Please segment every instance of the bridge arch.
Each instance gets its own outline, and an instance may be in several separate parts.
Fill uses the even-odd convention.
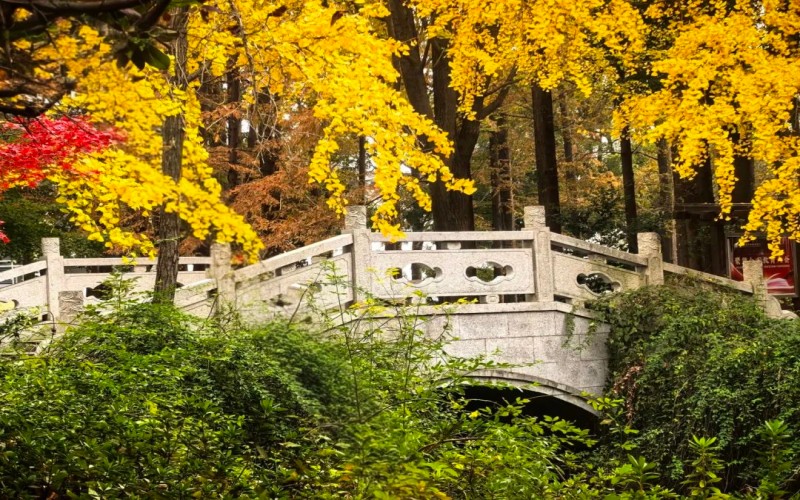
[[[482,382],[490,386],[496,384],[501,383],[524,390],[550,396],[569,404],[595,417],[599,417],[600,413],[590,406],[581,391],[573,387],[532,375],[503,370],[482,370],[471,373],[467,378],[473,381],[478,385]]]

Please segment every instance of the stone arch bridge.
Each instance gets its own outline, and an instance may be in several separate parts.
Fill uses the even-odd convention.
[[[482,354],[518,367],[473,375],[480,380],[500,380],[519,386],[537,383],[536,390],[584,407],[580,393],[600,393],[607,380],[606,326],[592,325],[593,317],[582,305],[600,294],[659,284],[673,277],[686,276],[755,296],[772,315],[781,315],[777,301],[767,295],[758,261],[746,262],[746,282],[737,282],[662,262],[658,234],[639,234],[639,254],[632,254],[550,232],[545,225],[543,207],[526,207],[524,231],[408,233],[405,241],[396,245],[367,229],[365,207],[352,207],[348,212],[345,231],[341,235],[237,269],[231,267],[229,246],[214,245],[211,257],[181,258],[176,304],[194,315],[207,316],[224,305],[239,310],[243,317],[256,322],[280,314],[295,314],[312,289],[317,303],[329,307],[352,303],[367,295],[388,301],[426,301],[416,309],[431,320],[425,324],[431,332],[441,331],[447,320],[455,340],[447,347],[452,353],[464,356]],[[0,272],[0,303],[15,301],[17,311],[38,311],[42,320],[58,324],[68,323],[85,303],[98,300],[91,295],[114,266],[125,266],[120,258],[74,259],[61,257],[57,239],[44,239],[42,261]],[[156,262],[141,260],[125,268],[143,290],[152,289]],[[435,304],[460,298],[473,299],[446,317]],[[337,285],[325,279],[332,271],[338,276]]]

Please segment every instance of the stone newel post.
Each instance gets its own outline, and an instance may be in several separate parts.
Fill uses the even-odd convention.
[[[650,232],[646,233],[637,233],[638,250],[638,254],[647,258],[647,267],[644,271],[647,285],[660,285],[664,284],[663,258],[662,254],[660,237],[658,233]]]
[[[525,206],[524,211],[524,230],[533,232],[533,263],[536,298],[537,302],[550,302],[554,301],[555,286],[553,272],[553,260],[551,246],[551,233],[545,222],[545,206]]]
[[[743,270],[743,282],[752,284],[753,296],[762,309],[767,310],[768,296],[767,288],[763,273],[763,262],[759,259],[747,259],[742,262]]]
[[[232,253],[230,244],[224,243],[213,243],[211,246],[211,266],[210,270],[211,278],[216,281],[218,298],[218,302],[217,311],[223,310],[223,306],[235,305],[236,299],[235,281],[231,261]]]
[[[367,226],[367,206],[355,205],[346,207],[345,222],[345,227],[343,232],[352,234],[353,238],[352,255],[352,278],[353,294],[354,300],[359,300],[363,294],[360,290],[371,291],[372,274],[371,265],[371,249],[370,232]]]
[[[65,291],[65,282],[63,260],[60,254],[60,242],[59,238],[42,238],[42,251],[47,265],[46,278],[46,295],[48,311],[52,319],[58,320],[60,315],[60,308],[59,293]]]

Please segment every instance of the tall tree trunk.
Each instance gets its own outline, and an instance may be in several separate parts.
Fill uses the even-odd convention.
[[[419,44],[412,44],[406,53],[395,58],[394,63],[402,78],[403,86],[409,101],[416,112],[434,121],[440,129],[446,132],[454,147],[453,156],[443,159],[456,177],[471,178],[471,161],[480,130],[480,122],[458,118],[458,94],[451,88],[449,59],[447,55],[448,41],[442,38],[435,38],[428,41],[430,48],[429,60],[423,58]],[[430,187],[434,228],[438,231],[474,230],[473,198],[458,192],[448,191],[443,182],[435,182]],[[390,36],[398,40],[419,40],[418,26],[414,13],[403,0],[387,0],[387,6],[391,14],[387,19],[387,26]],[[498,93],[492,105],[497,106],[504,99],[507,90]],[[482,103],[477,110],[477,114],[486,117]],[[422,137],[421,141],[426,142],[426,138]]]
[[[178,248],[180,236],[180,220],[177,213],[167,212],[163,206],[160,211],[158,234],[158,257],[153,302],[158,303],[173,303],[177,284],[179,257]],[[184,118],[182,114],[165,118],[162,134],[163,145],[162,158],[162,172],[178,182],[181,176],[183,142],[184,138]],[[188,13],[187,8],[183,7],[175,10],[170,26],[177,32],[177,37],[172,46],[174,74],[173,85],[185,91],[188,85],[186,72]]]
[[[713,192],[713,171],[710,159],[697,169],[695,177],[689,180],[680,179],[675,173],[674,178],[676,214],[677,224],[678,264],[705,272],[721,275],[726,274],[726,266],[724,256],[724,225],[715,219],[718,211]]]
[[[366,182],[367,161],[366,144],[366,138],[363,136],[359,136],[358,141],[358,157],[357,161],[358,173],[358,185],[362,195],[362,202],[367,203]]]
[[[629,134],[629,130],[626,126],[622,132],[620,150],[624,197],[626,224],[626,238],[628,245],[628,251],[634,253],[638,253],[638,244],[637,240],[638,224],[636,200],[635,181],[633,167],[633,163],[632,146]]]
[[[452,171],[456,177],[468,179],[472,177],[471,172],[471,161],[480,133],[480,122],[472,120],[461,119],[457,130],[458,134],[455,143],[455,149],[452,160]],[[474,221],[474,210],[472,196],[456,191],[448,191],[450,209],[452,213],[451,226],[453,231],[471,231],[475,230]]]
[[[267,146],[262,145],[262,150],[258,153],[259,165],[259,170],[262,176],[266,177],[274,174],[278,172],[279,150],[273,143],[280,135],[280,131],[277,126],[261,125],[258,130],[251,127],[248,144],[253,144],[253,148],[257,145],[259,138]]]
[[[557,233],[561,233],[561,221],[558,172],[557,168],[556,147],[553,113],[553,102],[551,92],[544,90],[535,83],[532,87],[533,114],[536,164],[539,201],[545,208],[546,223],[550,230]]]
[[[668,262],[673,263],[677,262],[675,234],[674,205],[673,179],[672,176],[672,162],[669,144],[665,139],[660,139],[657,144],[657,163],[659,175],[659,190],[658,201],[660,214],[665,219],[661,231],[662,250],[663,258]]]
[[[561,120],[561,130],[564,152],[564,158],[565,162],[572,163],[574,160],[574,147],[572,131],[572,123],[569,114],[568,104],[566,98],[563,94],[559,97],[558,102],[559,112]]]
[[[431,57],[433,61],[432,74],[433,106],[433,118],[438,127],[445,132],[452,141],[456,142],[457,110],[457,95],[451,86],[449,62],[446,52],[447,46],[446,40],[437,38],[430,41],[431,47]],[[432,210],[435,231],[448,231],[456,229],[455,212],[451,202],[450,194],[442,181],[437,181],[431,186]],[[444,159],[446,164],[452,171],[456,153],[454,152],[451,157]]]
[[[734,158],[734,174],[737,179],[732,194],[732,203],[751,203],[754,193],[754,163],[752,159],[745,156],[737,155]],[[739,133],[731,134],[731,140],[738,144],[740,140]]]
[[[229,189],[235,187],[239,184],[239,174],[235,167],[238,163],[238,150],[241,139],[241,120],[238,113],[232,113],[227,120],[227,143],[229,150],[228,158],[229,168],[227,176],[228,186]],[[228,71],[226,75],[227,85],[227,96],[226,100],[227,104],[238,104],[241,98],[241,88],[239,75],[235,65],[235,58],[230,58]]]
[[[512,186],[512,177],[510,161],[510,152],[508,144],[508,130],[505,118],[502,114],[497,117],[497,130],[491,132],[489,140],[490,150],[491,185],[492,203],[492,224],[494,230],[513,230],[513,209]]]

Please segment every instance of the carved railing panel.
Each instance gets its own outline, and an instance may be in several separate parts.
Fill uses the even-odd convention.
[[[529,246],[535,234],[530,231],[474,231],[470,232],[407,232],[405,237],[400,243],[401,249],[384,248],[390,243],[389,239],[377,233],[371,233],[370,238],[373,243],[373,250],[394,251],[449,250],[474,249],[515,248]]]
[[[634,269],[647,266],[647,259],[640,255],[634,254],[592,243],[568,236],[552,233],[551,240],[553,251],[557,253],[589,258],[595,262],[600,262],[617,266],[622,266]]]
[[[632,290],[644,285],[644,278],[640,273],[609,265],[603,262],[565,254],[553,253],[553,265],[556,295],[568,299],[576,299],[582,301],[596,299],[604,293]]]
[[[495,249],[488,253],[483,249],[466,250],[373,251],[370,264],[380,279],[373,280],[372,293],[379,297],[395,297],[409,294],[409,289],[420,290],[429,295],[463,296],[534,294],[532,249],[528,248],[514,249]]]
[[[38,261],[33,263],[17,267],[4,271],[0,272],[0,290],[3,290],[8,287],[22,283],[26,281],[33,280],[41,276],[46,272],[47,264],[45,261]]]
[[[668,263],[664,263],[663,268],[667,277],[680,277],[687,278],[698,281],[725,288],[734,289],[746,294],[753,294],[752,284],[734,280],[699,271]]]
[[[293,311],[300,307],[302,301],[308,301],[313,294],[313,300],[322,307],[335,307],[340,303],[345,304],[353,299],[353,292],[349,277],[352,275],[352,255],[347,253],[317,263],[292,269],[283,266],[280,275],[265,273],[236,283],[236,307],[251,310],[276,308],[286,311]],[[342,284],[336,286],[334,275],[341,277]]]

